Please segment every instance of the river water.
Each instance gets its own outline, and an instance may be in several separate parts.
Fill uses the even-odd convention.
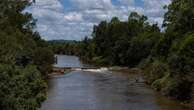
[[[187,110],[182,107],[176,102],[168,99],[158,94],[148,87],[142,82],[136,82],[137,75],[135,75],[124,73],[112,72],[104,70],[99,71],[76,71],[60,76],[56,76],[49,79],[49,83],[48,98],[43,104],[40,110]],[[62,67],[67,65],[75,66],[73,67],[84,66],[77,57],[71,56],[57,55],[59,62],[54,66],[59,65]]]

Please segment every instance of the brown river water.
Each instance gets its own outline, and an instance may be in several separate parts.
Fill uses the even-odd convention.
[[[97,70],[99,71],[77,71],[71,72],[65,75],[60,76],[56,76],[49,79],[49,83],[48,98],[43,104],[40,110],[186,110],[177,102],[169,99],[155,92],[147,86],[142,82],[136,82],[137,75],[129,74],[125,73],[113,72],[102,70],[103,71]],[[59,56],[60,58],[58,62],[65,64],[58,64],[61,66],[70,65],[72,66],[74,64],[67,64],[63,63],[68,59],[68,63],[75,63],[77,68],[77,65],[82,65],[77,57],[69,56]]]

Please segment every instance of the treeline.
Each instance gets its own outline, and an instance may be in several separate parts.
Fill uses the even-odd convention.
[[[39,34],[33,31],[35,24],[35,20],[30,13],[22,12],[26,7],[30,6],[29,0],[0,0],[0,110],[36,110],[46,98],[46,93],[47,85],[45,81],[46,75],[49,72],[51,65],[54,61],[53,56],[53,52],[48,47],[48,43],[41,39]]]
[[[79,41],[69,40],[50,40],[52,41],[48,41],[49,46],[53,51],[55,54],[59,54],[72,55],[78,55],[79,51],[79,45],[77,44],[81,43]]]
[[[152,25],[147,22],[147,18],[146,16],[142,16],[135,12],[132,12],[129,17],[127,21],[123,22],[118,19],[119,18],[114,17],[110,22],[104,21],[102,21],[99,25],[95,26],[94,27],[92,36],[94,37],[91,39],[85,38],[81,44],[80,45],[81,51],[80,56],[84,59],[100,64],[113,65],[119,65],[124,66],[135,67],[141,60],[145,59],[150,55],[152,48],[156,42],[160,39],[160,30],[156,23]]]
[[[152,85],[152,87],[166,95],[172,96],[178,99],[183,101],[192,99],[194,94],[194,84],[193,86],[194,78],[194,23],[194,1],[192,0],[173,0],[171,4],[167,7],[164,7],[168,9],[168,10],[164,17],[164,21],[163,25],[165,29],[165,33],[164,34],[155,45],[152,50],[152,51],[151,55],[147,58],[147,60],[142,63],[144,71],[147,76],[148,83]]]
[[[132,67],[139,67],[144,71],[147,82],[149,84],[155,89],[162,92],[165,95],[171,96],[183,101],[191,99],[194,92],[193,88],[194,76],[194,10],[194,4],[193,0],[173,0],[171,4],[165,7],[168,10],[164,16],[163,31],[159,28],[157,24],[151,24],[147,21],[147,17],[134,12],[131,13],[127,21],[121,21],[116,17],[112,18],[111,22],[103,21],[98,25],[94,26],[92,35],[92,39],[86,37],[83,41],[76,44],[79,48],[74,50],[74,52],[86,61],[91,62],[102,65],[116,65]]]

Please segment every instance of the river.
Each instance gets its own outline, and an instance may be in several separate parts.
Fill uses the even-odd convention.
[[[170,100],[167,98],[158,94],[151,89],[142,82],[135,82],[137,75],[116,72],[104,71],[106,70],[100,71],[92,72],[88,71],[74,71],[62,76],[56,76],[49,79],[49,83],[48,98],[43,104],[40,110],[186,110],[178,104],[178,102]],[[53,65],[61,67],[66,66],[74,66],[72,67],[84,66],[77,57],[73,56],[57,55],[58,59],[57,64]]]

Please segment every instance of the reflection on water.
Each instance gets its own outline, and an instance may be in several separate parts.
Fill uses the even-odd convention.
[[[75,56],[61,55],[55,55],[56,61],[56,65],[55,63],[54,67],[82,67],[83,65],[79,60],[79,58]]]
[[[56,64],[52,65],[55,67],[71,67],[75,68],[84,67],[94,67],[92,65],[82,64],[84,63],[80,62],[79,58],[76,56],[62,55],[55,55],[56,60]]]
[[[82,71],[77,71],[69,73],[63,76],[52,77],[49,81],[48,99],[42,106],[41,110],[184,110],[179,104],[166,98],[159,95],[151,90],[152,89],[147,88],[145,84],[136,82],[135,80],[137,76],[135,75],[128,75],[128,74],[104,71],[105,72]]]

